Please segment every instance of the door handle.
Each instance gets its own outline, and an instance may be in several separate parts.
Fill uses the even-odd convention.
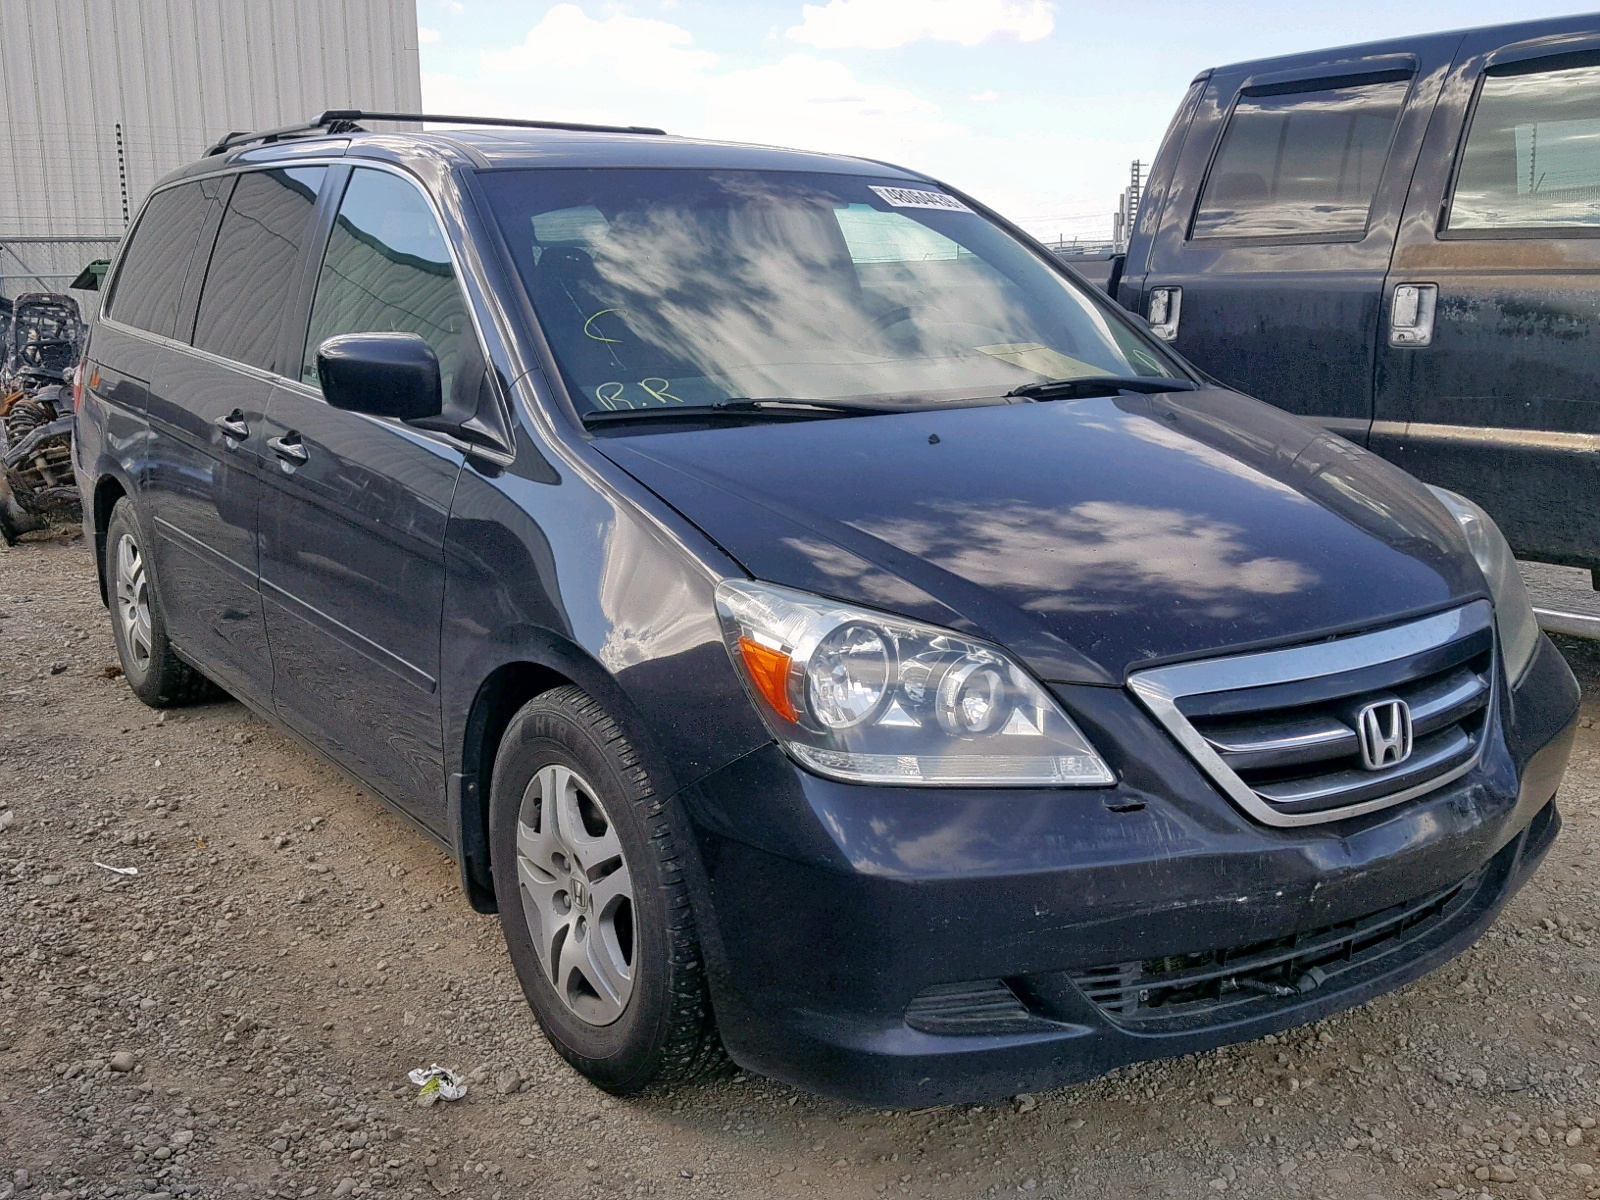
[[[296,431],[290,430],[281,436],[269,438],[267,444],[279,458],[285,471],[292,471],[308,462],[309,454]]]
[[[1425,347],[1430,345],[1433,337],[1438,294],[1437,284],[1402,283],[1396,286],[1391,303],[1391,317],[1389,333],[1389,344],[1394,347]]]
[[[1174,342],[1178,335],[1182,301],[1182,288],[1175,286],[1153,287],[1149,292],[1147,318],[1151,333],[1165,342]]]
[[[232,442],[238,442],[247,439],[250,435],[250,429],[241,411],[236,408],[227,415],[216,419],[215,424],[223,433],[226,439]]]

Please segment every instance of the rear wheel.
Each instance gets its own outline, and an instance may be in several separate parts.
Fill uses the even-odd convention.
[[[570,685],[537,697],[515,715],[500,746],[491,787],[490,819],[496,898],[510,956],[530,1005],[553,1046],[570,1064],[607,1091],[623,1095],[656,1083],[693,1078],[721,1060],[705,987],[698,940],[675,842],[663,803],[619,727],[588,694]]]
[[[178,658],[166,635],[165,625],[154,586],[153,566],[134,516],[131,500],[125,497],[117,501],[107,527],[105,575],[108,583],[114,638],[126,680],[136,696],[150,707],[162,708],[197,702],[219,694],[215,686],[195,669]]]

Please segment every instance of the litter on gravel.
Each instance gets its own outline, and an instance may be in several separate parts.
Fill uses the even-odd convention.
[[[441,1101],[453,1101],[463,1098],[467,1093],[467,1088],[455,1071],[440,1067],[436,1064],[427,1069],[419,1068],[410,1071],[408,1077],[411,1083],[419,1088],[415,1098],[418,1105],[426,1107]]]
[[[100,868],[122,876],[137,876],[139,872],[137,867],[119,867],[99,862],[94,860],[93,865]]]

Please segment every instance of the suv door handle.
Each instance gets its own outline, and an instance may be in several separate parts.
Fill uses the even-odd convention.
[[[1151,287],[1148,298],[1147,321],[1151,332],[1160,339],[1169,342],[1175,341],[1178,335],[1182,300],[1182,288],[1177,286]]]
[[[1391,315],[1389,333],[1389,344],[1394,347],[1430,347],[1433,338],[1439,286],[1428,283],[1402,283],[1395,287],[1391,303]]]
[[[279,458],[285,471],[291,471],[307,462],[309,458],[309,454],[296,431],[290,430],[281,436],[269,438],[267,444]]]
[[[226,439],[235,442],[242,441],[250,437],[250,429],[241,411],[236,408],[227,415],[216,419],[215,424],[224,434]]]

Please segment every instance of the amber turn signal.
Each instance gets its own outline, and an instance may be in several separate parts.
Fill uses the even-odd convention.
[[[797,722],[797,713],[788,695],[787,680],[791,667],[791,659],[788,655],[765,646],[747,637],[741,637],[738,642],[742,658],[752,682],[778,715],[791,722]]]

